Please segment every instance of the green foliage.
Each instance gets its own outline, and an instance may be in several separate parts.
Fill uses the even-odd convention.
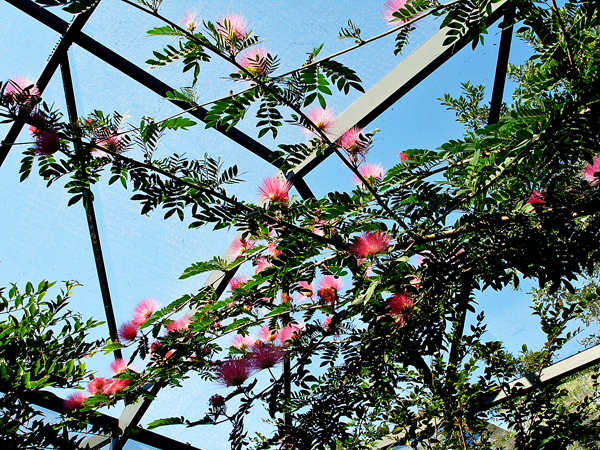
[[[55,299],[50,298],[50,292],[55,283],[41,281],[36,287],[29,281],[21,291],[15,284],[9,289],[0,288],[0,393],[0,409],[2,417],[0,421],[0,441],[8,448],[29,448],[33,449],[54,448],[75,449],[82,438],[70,437],[67,430],[85,430],[88,421],[74,422],[65,415],[54,420],[44,419],[44,413],[33,403],[56,397],[43,389],[50,387],[59,388],[70,388],[76,386],[90,374],[82,360],[98,351],[102,345],[101,341],[87,341],[88,332],[102,323],[91,319],[84,321],[78,315],[67,309],[69,299],[77,283],[66,282]]]

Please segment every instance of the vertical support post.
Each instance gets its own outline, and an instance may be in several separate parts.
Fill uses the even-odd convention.
[[[501,35],[498,53],[498,57],[490,106],[490,111],[488,120],[488,124],[493,124],[498,122],[500,116],[500,112],[505,84],[513,30],[513,25],[503,29]],[[504,22],[513,21],[514,9],[510,9],[504,16]]]
[[[90,189],[85,193],[88,201],[84,203],[89,232],[98,276],[110,338],[114,341],[118,340],[118,334],[106,272],[99,236],[97,223],[93,203],[93,196]],[[74,123],[78,118],[75,98],[67,51],[66,51],[60,64],[62,79],[63,83],[68,114],[70,122]],[[81,151],[81,140],[75,140],[74,145],[77,152]],[[118,349],[114,352],[115,358],[122,358],[122,352]]]

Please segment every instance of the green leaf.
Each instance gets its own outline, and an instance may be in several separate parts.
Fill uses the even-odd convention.
[[[185,423],[185,419],[182,415],[181,417],[173,417],[161,419],[158,419],[149,423],[148,425],[148,429],[153,429],[161,426],[172,425],[177,425]]]

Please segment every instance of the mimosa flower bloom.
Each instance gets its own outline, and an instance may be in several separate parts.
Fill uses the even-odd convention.
[[[264,179],[259,190],[261,200],[268,202],[278,202],[285,203],[289,201],[289,191],[292,186],[290,182],[280,177],[275,176],[273,177],[269,177]]]
[[[134,310],[133,318],[132,323],[138,326],[142,325],[148,320],[150,316],[160,308],[160,303],[152,298],[147,298],[141,300],[136,306]]]
[[[359,236],[355,238],[354,242],[350,247],[350,252],[360,258],[372,257],[387,252],[392,239],[388,234],[381,232],[369,232],[367,233],[363,233]]]

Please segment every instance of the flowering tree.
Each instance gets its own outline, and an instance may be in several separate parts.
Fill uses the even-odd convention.
[[[132,346],[131,360],[150,358],[146,368],[136,373],[123,359],[112,364],[113,378],[94,377],[85,387],[90,394],[69,398],[64,407],[85,426],[96,407],[148,396],[147,382],[176,386],[192,373],[230,389],[227,396],[213,395],[204,412],[158,420],[152,426],[179,424],[193,426],[231,422],[231,448],[250,446],[243,419],[254,408],[263,405],[272,421],[272,434],[253,439],[256,448],[364,448],[381,438],[431,448],[489,448],[488,420],[498,413],[516,430],[518,448],[560,446],[578,437],[560,430],[560,416],[550,398],[561,392],[552,386],[499,413],[486,412],[484,399],[521,372],[522,366],[497,343],[484,341],[485,319],[481,313],[470,330],[465,330],[465,316],[474,311],[474,291],[488,288],[501,289],[523,277],[533,278],[552,292],[594,267],[598,260],[598,141],[598,4],[582,1],[558,5],[519,0],[506,3],[515,12],[503,21],[504,28],[518,22],[537,56],[511,72],[520,83],[514,102],[491,124],[476,88],[465,84],[467,98],[443,100],[468,127],[465,137],[445,143],[438,151],[411,149],[402,153],[400,163],[388,171],[363,161],[373,144],[370,132],[353,127],[336,140],[329,133],[335,118],[326,103],[335,86],[342,93],[363,89],[355,71],[314,49],[301,69],[278,75],[278,57],[261,46],[242,16],[230,15],[200,24],[191,14],[178,23],[160,14],[161,1],[123,1],[165,22],[147,33],[180,39],[156,53],[147,63],[156,68],[181,60],[195,85],[202,65],[221,57],[235,66],[231,79],[245,82],[243,89],[211,103],[206,125],[230,127],[244,119],[250,105],[257,105],[258,137],[273,136],[287,123],[305,127],[309,142],[280,146],[283,175],[264,179],[258,205],[241,201],[227,194],[226,185],[238,181],[235,166],[224,170],[212,157],[194,161],[176,155],[159,160],[152,157],[162,133],[195,125],[182,115],[159,121],[144,119],[136,129],[123,130],[120,115],[97,112],[69,122],[42,102],[33,82],[14,79],[2,83],[1,112],[8,119],[28,123],[36,144],[25,153],[21,171],[25,180],[37,164],[39,174],[51,183],[66,177],[72,205],[80,201],[87,207],[93,199],[89,186],[108,174],[110,184],[132,184],[143,214],[165,208],[165,217],[191,218],[190,227],[236,228],[242,235],[231,248],[231,258],[194,262],[181,276],[187,278],[210,271],[222,271],[221,287],[206,286],[161,308],[151,299],[142,301],[119,331],[120,342],[108,342],[107,351]],[[459,39],[481,42],[492,2],[453,1],[441,6],[424,0],[390,1],[386,4],[400,53],[415,22],[430,14],[444,15],[448,45]],[[333,152],[355,173],[357,187],[351,192],[332,192],[322,199],[291,200],[285,174],[312,155]],[[549,341],[534,369],[539,373],[565,341],[564,329],[582,305],[554,299],[535,307]],[[374,39],[365,39],[351,21],[339,34],[363,46]],[[94,1],[39,1],[62,5],[75,14],[90,8]],[[195,106],[193,91],[185,88],[168,96]],[[243,264],[254,264],[256,274],[250,278],[234,275]],[[266,373],[267,387],[258,391],[256,381]],[[580,405],[580,417],[590,408],[591,398]],[[229,283],[229,293],[221,298],[223,284]],[[81,376],[68,379],[71,385],[81,383]],[[448,216],[458,212],[461,216],[453,223]],[[144,157],[135,159],[134,144]],[[582,425],[594,427],[598,419]]]

